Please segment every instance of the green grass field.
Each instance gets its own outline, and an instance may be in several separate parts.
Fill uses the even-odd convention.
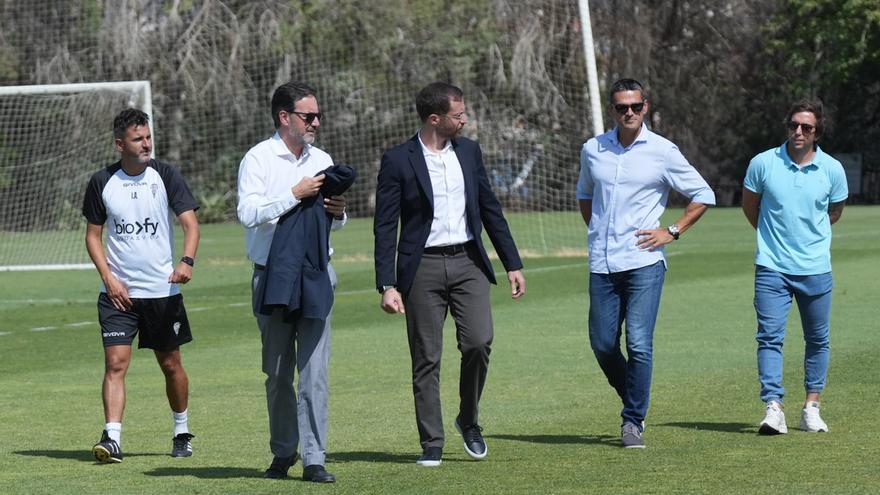
[[[279,482],[260,478],[270,459],[263,382],[259,361],[259,335],[249,308],[249,267],[243,255],[242,229],[236,225],[205,225],[194,281],[183,289],[196,341],[182,349],[191,384],[190,423],[196,435],[192,459],[170,459],[171,420],[161,374],[150,351],[137,352],[127,378],[128,400],[123,432],[124,464],[96,465],[89,451],[103,427],[101,403],[102,352],[96,318],[97,275],[92,271],[0,272],[0,494],[127,493],[415,493],[538,494],[565,493],[880,493],[880,440],[877,423],[880,388],[877,288],[880,277],[880,207],[848,207],[834,232],[833,257],[835,284],[832,320],[832,359],[822,410],[831,432],[811,435],[794,429],[780,437],[758,437],[757,424],[763,415],[756,375],[752,294],[754,233],[738,209],[715,209],[668,250],[669,267],[655,339],[655,373],[646,434],[647,450],[635,451],[618,448],[620,402],[603,377],[586,343],[587,273],[585,255],[526,258],[527,295],[520,302],[511,301],[505,286],[493,291],[496,338],[480,416],[490,449],[487,462],[474,462],[465,455],[452,423],[457,408],[457,355],[453,331],[447,331],[442,385],[448,440],[442,467],[433,470],[414,465],[419,449],[412,404],[404,320],[381,312],[373,285],[370,220],[356,220],[333,236],[340,282],[334,312],[328,469],[339,478],[335,486],[317,486],[299,481],[300,464],[290,471],[297,477]],[[789,427],[796,426],[802,397],[802,341],[797,311],[792,312],[785,367]],[[552,234],[583,240],[582,226],[571,233],[550,229],[538,242],[553,246]],[[510,215],[516,233],[529,221],[526,216]]]

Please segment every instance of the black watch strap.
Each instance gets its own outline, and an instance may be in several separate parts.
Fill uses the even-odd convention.
[[[180,262],[182,262],[192,267],[194,266],[194,259],[191,257],[187,256],[183,256],[180,260]]]

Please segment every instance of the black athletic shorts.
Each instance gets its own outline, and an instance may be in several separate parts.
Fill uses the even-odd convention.
[[[140,334],[138,340],[138,348],[147,348],[160,351],[170,351],[192,340],[191,330],[183,303],[182,294],[161,298],[130,299],[133,303],[130,311],[121,311],[115,308],[105,293],[101,292],[98,302],[98,313],[104,347],[119,345],[131,345],[136,335]]]

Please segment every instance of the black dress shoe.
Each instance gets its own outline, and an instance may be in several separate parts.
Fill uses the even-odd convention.
[[[289,457],[283,457],[275,456],[269,468],[264,472],[264,478],[275,479],[282,479],[287,477],[289,469],[292,466],[296,463],[299,457],[297,453],[295,453]]]
[[[311,465],[305,467],[303,471],[303,481],[309,481],[317,483],[334,483],[336,480],[334,475],[326,471],[323,465]]]

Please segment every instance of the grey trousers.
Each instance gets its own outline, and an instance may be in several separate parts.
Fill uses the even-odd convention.
[[[260,314],[255,298],[252,303],[261,334],[262,344],[262,369],[267,377],[265,382],[270,432],[270,449],[274,456],[288,457],[295,453],[299,444],[304,466],[324,464],[327,438],[328,370],[330,349],[331,323],[330,315],[324,320],[300,318],[290,323],[283,322],[283,311],[279,308],[271,316]],[[264,271],[255,269],[252,281],[254,292]],[[337,284],[337,277],[332,267],[328,263],[328,270],[334,291]],[[295,370],[299,376],[298,385],[299,399],[294,390],[294,376]]]
[[[463,427],[478,423],[479,403],[486,379],[493,336],[493,326],[490,304],[490,282],[475,262],[479,253],[473,248],[455,255],[424,254],[417,271],[412,288],[404,297],[409,344],[412,362],[412,382],[418,431],[422,448],[444,446],[445,442],[440,395],[440,373],[444,323],[448,310],[455,322],[458,347],[461,354],[459,393],[460,397],[459,418]]]

